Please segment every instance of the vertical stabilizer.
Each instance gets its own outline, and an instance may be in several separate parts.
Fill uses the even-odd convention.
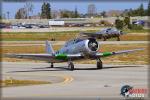
[[[51,45],[47,39],[46,44],[46,52],[50,54],[54,54],[55,53]]]

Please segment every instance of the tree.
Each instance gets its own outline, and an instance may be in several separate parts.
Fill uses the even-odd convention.
[[[61,12],[61,17],[64,18],[69,18],[69,14],[66,12]]]
[[[145,12],[144,11],[143,5],[142,3],[138,9],[138,15],[140,16],[144,16]]]
[[[62,18],[75,18],[75,12],[73,11],[66,10],[62,10],[60,11],[61,17]]]
[[[33,9],[34,7],[32,3],[28,1],[28,3],[27,1],[24,7],[27,13],[27,18],[29,18],[31,12],[32,13],[33,13]]]
[[[43,18],[50,19],[51,17],[51,7],[49,3],[44,2],[41,9],[41,18]]]
[[[143,4],[142,4],[136,9],[129,9],[127,13],[128,16],[143,16],[147,15],[147,10],[144,9]],[[149,5],[149,10],[150,8],[150,3]]]
[[[101,11],[101,16],[106,17],[106,12],[104,10],[102,13]]]
[[[47,14],[47,18],[50,19],[51,17],[51,7],[49,3],[48,2],[46,6]]]
[[[150,0],[149,1],[147,11],[147,15],[150,16]]]
[[[78,11],[76,6],[74,13],[74,18],[78,18],[79,16]]]
[[[123,29],[124,24],[122,20],[118,19],[116,19],[115,22],[116,28],[119,29]]]
[[[44,2],[41,8],[41,18],[46,18],[46,3]]]
[[[129,29],[130,25],[130,17],[125,17],[124,20],[124,26],[128,27]]]
[[[27,17],[27,13],[25,8],[21,8],[16,12],[15,17],[17,19],[26,19]]]

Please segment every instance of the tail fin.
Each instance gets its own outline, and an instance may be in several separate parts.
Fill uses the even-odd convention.
[[[55,53],[51,45],[47,39],[46,44],[46,52],[50,54],[54,54]]]

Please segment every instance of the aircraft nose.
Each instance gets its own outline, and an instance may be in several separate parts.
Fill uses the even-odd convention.
[[[120,31],[120,34],[123,35],[125,33],[122,31]]]
[[[92,51],[96,51],[98,49],[98,45],[97,41],[93,40],[89,40],[88,44],[88,48]]]

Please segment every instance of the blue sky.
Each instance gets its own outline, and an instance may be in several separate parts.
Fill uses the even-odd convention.
[[[96,8],[97,8],[97,12],[112,10],[122,10],[126,9],[133,8],[133,9],[139,7],[142,2],[144,6],[144,8],[147,8],[148,2],[144,1],[140,0],[142,1],[134,2],[107,2],[95,1],[91,2],[93,1],[83,2],[84,1],[80,2],[68,2],[62,1],[64,2],[59,1],[55,2],[54,1],[50,2],[52,10],[53,10],[65,9],[74,10],[76,6],[78,10],[78,11],[82,13],[86,13],[87,12],[87,8],[89,4],[95,4]],[[6,14],[7,11],[11,12],[10,13],[10,18],[14,18],[15,12],[20,8],[24,7],[25,3],[21,2],[23,3],[11,2],[2,2],[2,13]],[[34,7],[33,12],[33,14],[36,14],[41,11],[41,6],[43,2],[33,2]]]

